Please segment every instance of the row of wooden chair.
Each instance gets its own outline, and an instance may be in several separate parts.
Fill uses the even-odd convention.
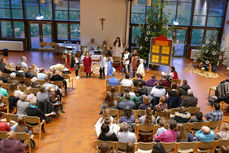
[[[110,116],[112,116],[112,117],[117,119],[118,121],[123,114],[124,114],[122,110],[114,109],[110,109],[109,114],[110,112]],[[140,110],[132,110],[132,114],[134,115],[136,119],[139,117],[144,116],[142,115],[146,115],[146,114],[145,110],[144,110],[138,109]],[[187,108],[187,112],[188,112],[192,115],[193,115],[200,111],[200,108],[198,107],[189,107]],[[155,118],[157,118],[157,116],[158,116],[162,117],[166,115],[164,114],[168,114],[168,112],[164,111],[157,112],[157,110],[154,115]],[[178,112],[180,108],[172,108],[174,109],[169,109],[169,117],[170,115],[174,115],[176,111],[177,112]]]
[[[181,80],[179,79],[178,79],[171,80],[171,83],[174,83],[178,85],[178,88],[180,86],[181,82]],[[106,85],[108,89],[106,89],[106,92],[107,90],[108,92],[111,87],[111,85],[108,85],[108,80],[106,80]],[[119,85],[121,88],[120,84],[122,80],[121,78],[119,81]],[[130,88],[132,87],[130,87],[129,88],[133,90],[131,91],[136,91],[132,89],[134,89],[134,87]],[[164,87],[167,89],[168,88],[169,90],[169,87]],[[117,91],[119,91],[118,89]]]
[[[28,133],[22,132],[16,132],[15,134],[15,138],[20,141],[25,142],[26,142],[27,145],[29,150],[29,153],[32,153],[31,142],[30,143],[31,139],[30,141],[30,135]],[[7,132],[3,131],[0,131],[0,140],[7,138],[8,136]]]
[[[41,140],[42,126],[46,127],[45,126],[46,123],[45,120],[40,121],[40,118],[35,116],[23,116],[24,119],[27,126],[33,129],[33,128],[37,127],[38,129],[39,140]],[[12,125],[12,124],[16,123],[18,119],[18,115],[17,114],[5,113],[4,113],[2,117],[2,119],[6,119],[4,120],[6,121]]]
[[[167,153],[186,153],[191,152],[195,153],[204,152],[213,152],[224,145],[225,146],[229,147],[229,140],[216,140],[212,142],[181,142],[165,143],[161,143],[164,147]],[[108,141],[95,140],[95,152],[98,153],[99,153],[103,143],[107,144],[107,145],[113,152],[117,153],[121,152],[125,152],[125,151],[127,147],[127,143],[118,142]],[[151,142],[147,143],[139,142],[140,143],[135,143],[135,151],[137,151],[147,153],[151,153],[152,150],[154,145],[156,144],[155,142]]]
[[[54,42],[48,42],[50,43],[46,42],[40,42],[40,46],[39,50],[42,51],[49,51],[57,53],[60,53],[60,48],[58,44]]]
[[[199,122],[187,123],[179,124],[178,128],[177,126],[177,131],[180,131],[180,125],[181,125],[183,129],[187,132],[195,133],[196,132],[202,128],[202,126],[207,126],[213,130],[215,131],[219,131],[220,127],[222,122],[220,121],[209,121],[207,122]],[[155,124],[148,125],[140,124],[136,124],[135,127],[135,134],[138,139],[139,135],[143,135],[154,136],[156,133],[159,127],[159,125],[153,125]],[[167,124],[165,124],[165,128],[168,129],[169,129],[169,125]]]

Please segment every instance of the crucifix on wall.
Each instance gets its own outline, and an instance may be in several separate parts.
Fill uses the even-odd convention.
[[[104,21],[107,20],[103,17],[99,19],[101,21],[101,25],[102,31],[104,26]]]

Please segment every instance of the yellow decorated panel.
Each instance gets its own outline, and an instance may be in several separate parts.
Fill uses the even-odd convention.
[[[169,64],[169,56],[161,56],[161,64]]]
[[[158,53],[159,55],[160,50],[160,46],[155,46],[154,44],[152,47],[152,53]]]
[[[155,45],[160,46],[169,46],[169,42],[168,41],[164,41],[156,40],[155,43]]]
[[[170,53],[170,47],[162,47],[162,52],[160,53],[165,54],[169,55]]]
[[[159,63],[159,55],[152,55],[152,62],[155,63]]]

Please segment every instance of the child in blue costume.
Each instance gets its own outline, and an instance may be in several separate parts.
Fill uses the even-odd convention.
[[[113,62],[111,58],[112,57],[107,57],[107,66],[108,64],[107,71],[107,76],[112,76],[113,70]]]

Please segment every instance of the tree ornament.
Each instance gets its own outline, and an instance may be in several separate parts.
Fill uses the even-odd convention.
[[[208,40],[204,43],[209,44],[209,41]]]
[[[147,25],[147,29],[150,29],[150,25]]]
[[[140,50],[142,50],[142,48],[144,47],[140,46]]]
[[[212,44],[215,45],[216,45],[216,41],[213,41]]]
[[[150,35],[150,31],[147,31],[147,35]]]
[[[209,64],[209,61],[207,60],[204,62],[207,64]]]
[[[205,52],[207,55],[208,51],[208,50],[206,50]]]
[[[205,47],[205,44],[202,44],[202,47]]]
[[[212,55],[216,55],[216,51],[214,51],[213,50]]]
[[[148,41],[148,37],[145,37],[145,41]]]

